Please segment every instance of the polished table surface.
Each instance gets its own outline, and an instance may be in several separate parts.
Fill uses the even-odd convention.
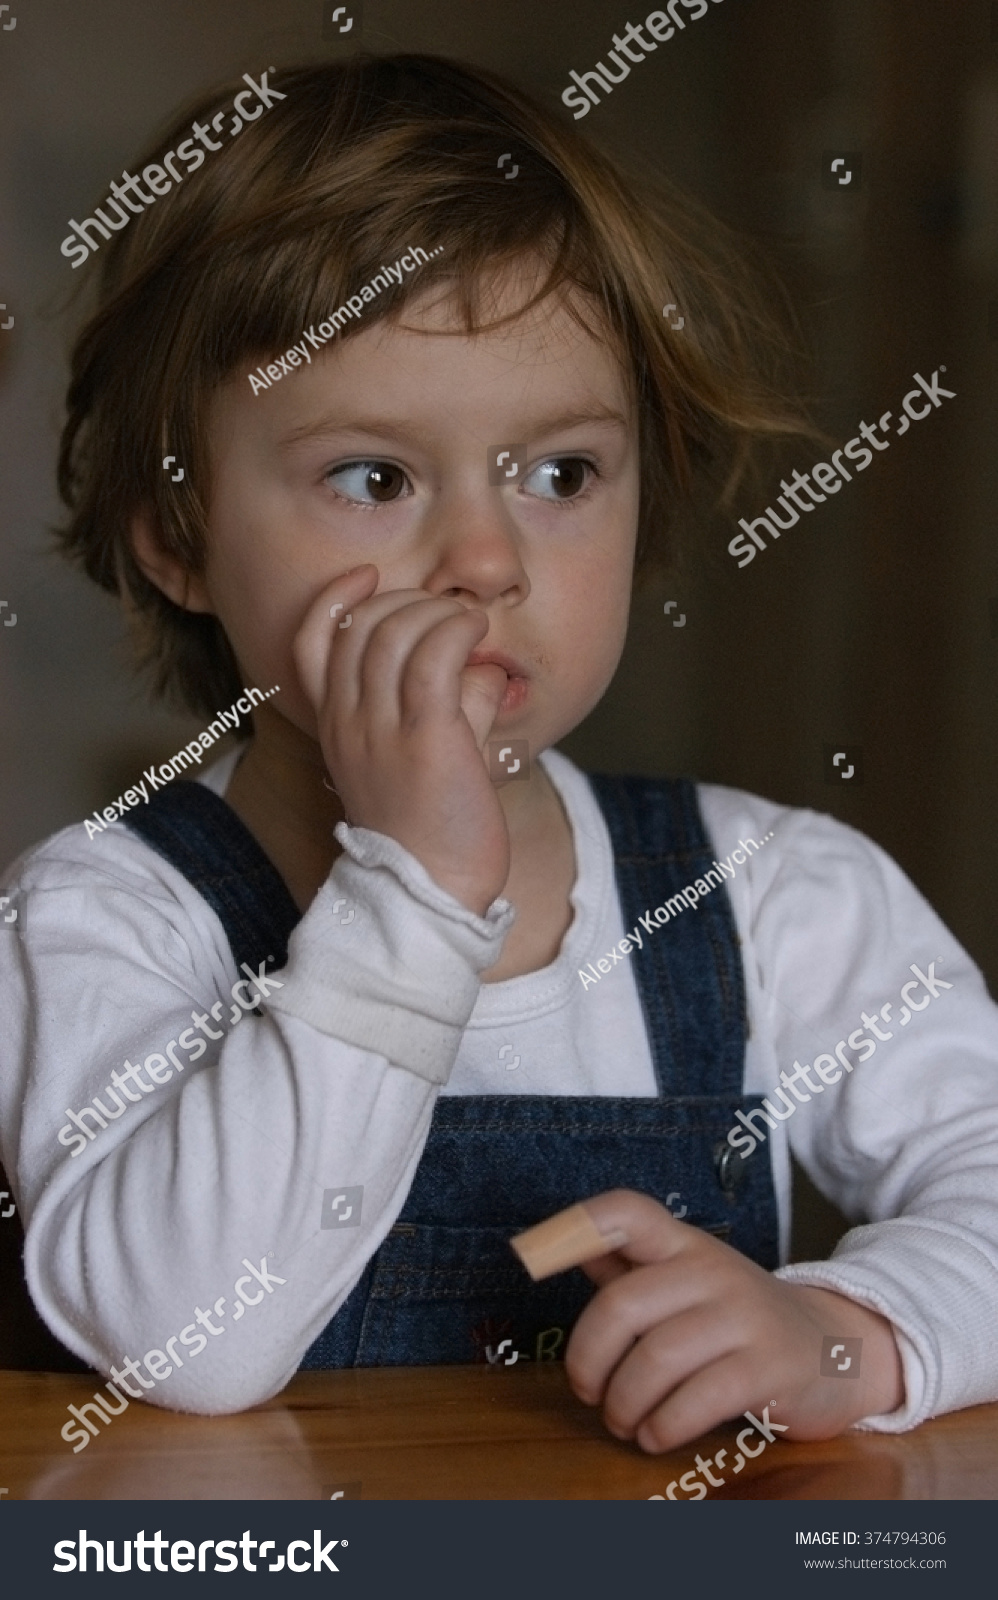
[[[712,1458],[725,1445],[730,1469],[740,1422],[655,1459],[607,1435],[597,1414],[573,1399],[560,1362],[522,1368],[480,1366],[343,1370],[298,1375],[280,1396],[249,1412],[213,1418],[172,1413],[134,1401],[78,1453],[60,1435],[69,1403],[79,1407],[101,1387],[97,1376],[0,1372],[0,1486],[7,1499],[177,1500],[454,1499],[648,1499],[693,1467],[696,1453]],[[712,1498],[803,1500],[998,1499],[998,1404],[952,1413],[901,1436],[866,1433],[815,1443],[773,1442],[736,1477],[710,1492]]]

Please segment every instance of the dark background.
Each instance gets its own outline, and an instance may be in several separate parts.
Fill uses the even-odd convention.
[[[646,60],[577,126],[636,172],[663,171],[766,250],[791,293],[813,361],[805,380],[816,420],[839,444],[901,402],[914,374],[947,366],[944,384],[958,394],[742,571],[726,552],[734,517],[705,522],[687,541],[678,567],[637,600],[627,652],[613,688],[565,747],[584,767],[691,775],[832,813],[868,833],[895,856],[993,980],[998,974],[998,846],[994,826],[998,572],[992,507],[996,475],[994,378],[998,354],[998,8],[988,0],[723,0]],[[10,0],[17,29],[0,32],[0,298],[16,325],[0,334],[0,594],[18,623],[0,630],[0,862],[119,794],[148,763],[170,757],[202,724],[151,708],[129,669],[117,607],[50,553],[49,529],[59,514],[53,474],[71,335],[82,311],[61,309],[74,275],[58,244],[177,105],[213,82],[286,64],[329,57],[346,47],[323,40],[321,0]],[[652,9],[618,0],[364,0],[363,47],[442,52],[506,73],[572,121],[559,99],[571,68],[583,73],[606,55],[613,34]],[[824,151],[862,152],[862,187],[834,193],[820,183]],[[825,783],[824,747],[861,746],[863,786]],[[772,497],[774,477],[735,512],[754,518]],[[805,443],[792,458],[805,471],[825,451]],[[801,1221],[821,1221],[810,1201]]]

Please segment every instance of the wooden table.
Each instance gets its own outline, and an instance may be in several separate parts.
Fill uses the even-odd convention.
[[[327,1500],[333,1497],[398,1500],[479,1499],[647,1499],[694,1466],[696,1451],[710,1457],[726,1444],[733,1460],[736,1424],[655,1459],[606,1435],[598,1415],[579,1404],[569,1392],[561,1363],[524,1368],[459,1367],[333,1371],[298,1375],[279,1397],[247,1413],[214,1418],[176,1414],[134,1401],[77,1454],[60,1436],[70,1402],[80,1407],[100,1387],[96,1376],[0,1372],[0,1483],[10,1500]],[[793,1500],[917,1500],[998,1498],[998,1404],[950,1414],[905,1435],[854,1434],[821,1443],[774,1443],[712,1495],[717,1498]]]

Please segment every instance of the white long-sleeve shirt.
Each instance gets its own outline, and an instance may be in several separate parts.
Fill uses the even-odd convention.
[[[656,1095],[657,1087],[633,973],[643,950],[604,960],[625,936],[607,828],[585,776],[555,752],[542,757],[572,823],[577,863],[573,920],[556,960],[538,972],[483,986],[478,975],[496,962],[513,912],[500,900],[480,919],[443,892],[394,840],[341,825],[342,855],[290,939],[289,958],[256,1019],[241,1020],[235,964],[218,917],[184,877],[120,822],[91,841],[80,823],[15,862],[1,889],[19,909],[20,925],[0,932],[0,1148],[25,1223],[28,1284],[45,1321],[69,1349],[105,1372],[161,1351],[138,1379],[149,1402],[210,1414],[241,1409],[281,1391],[402,1210],[439,1094]],[[998,1014],[978,970],[897,866],[871,841],[827,817],[708,784],[698,794],[715,855],[724,862],[744,962],[750,1025],[743,1089],[774,1096],[781,1074],[818,1057],[826,1083],[769,1132],[784,1261],[790,1232],[790,1147],[818,1187],[856,1223],[827,1262],[782,1267],[781,1277],[842,1292],[891,1318],[902,1350],[907,1396],[901,1409],[865,1425],[898,1432],[940,1412],[998,1397]],[[362,1188],[358,1225],[329,1226],[328,1191]],[[117,1116],[87,1138],[67,1117],[95,1100]],[[236,758],[228,756],[205,779],[222,794]],[[115,1070],[131,1091],[107,1094]],[[129,1077],[152,1054],[153,1071]]]

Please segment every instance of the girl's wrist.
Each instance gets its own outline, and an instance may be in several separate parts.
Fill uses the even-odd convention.
[[[905,1390],[903,1366],[893,1326],[883,1315],[838,1292],[812,1286],[796,1285],[798,1292],[806,1297],[817,1322],[824,1331],[822,1346],[822,1367],[827,1366],[834,1347],[828,1348],[828,1336],[834,1336],[838,1342],[860,1340],[860,1347],[848,1347],[836,1352],[835,1372],[819,1371],[817,1381],[826,1391],[832,1378],[843,1377],[837,1400],[845,1416],[842,1426],[849,1426],[867,1416],[884,1416],[896,1411],[905,1403]],[[846,1362],[859,1371],[853,1377]]]

